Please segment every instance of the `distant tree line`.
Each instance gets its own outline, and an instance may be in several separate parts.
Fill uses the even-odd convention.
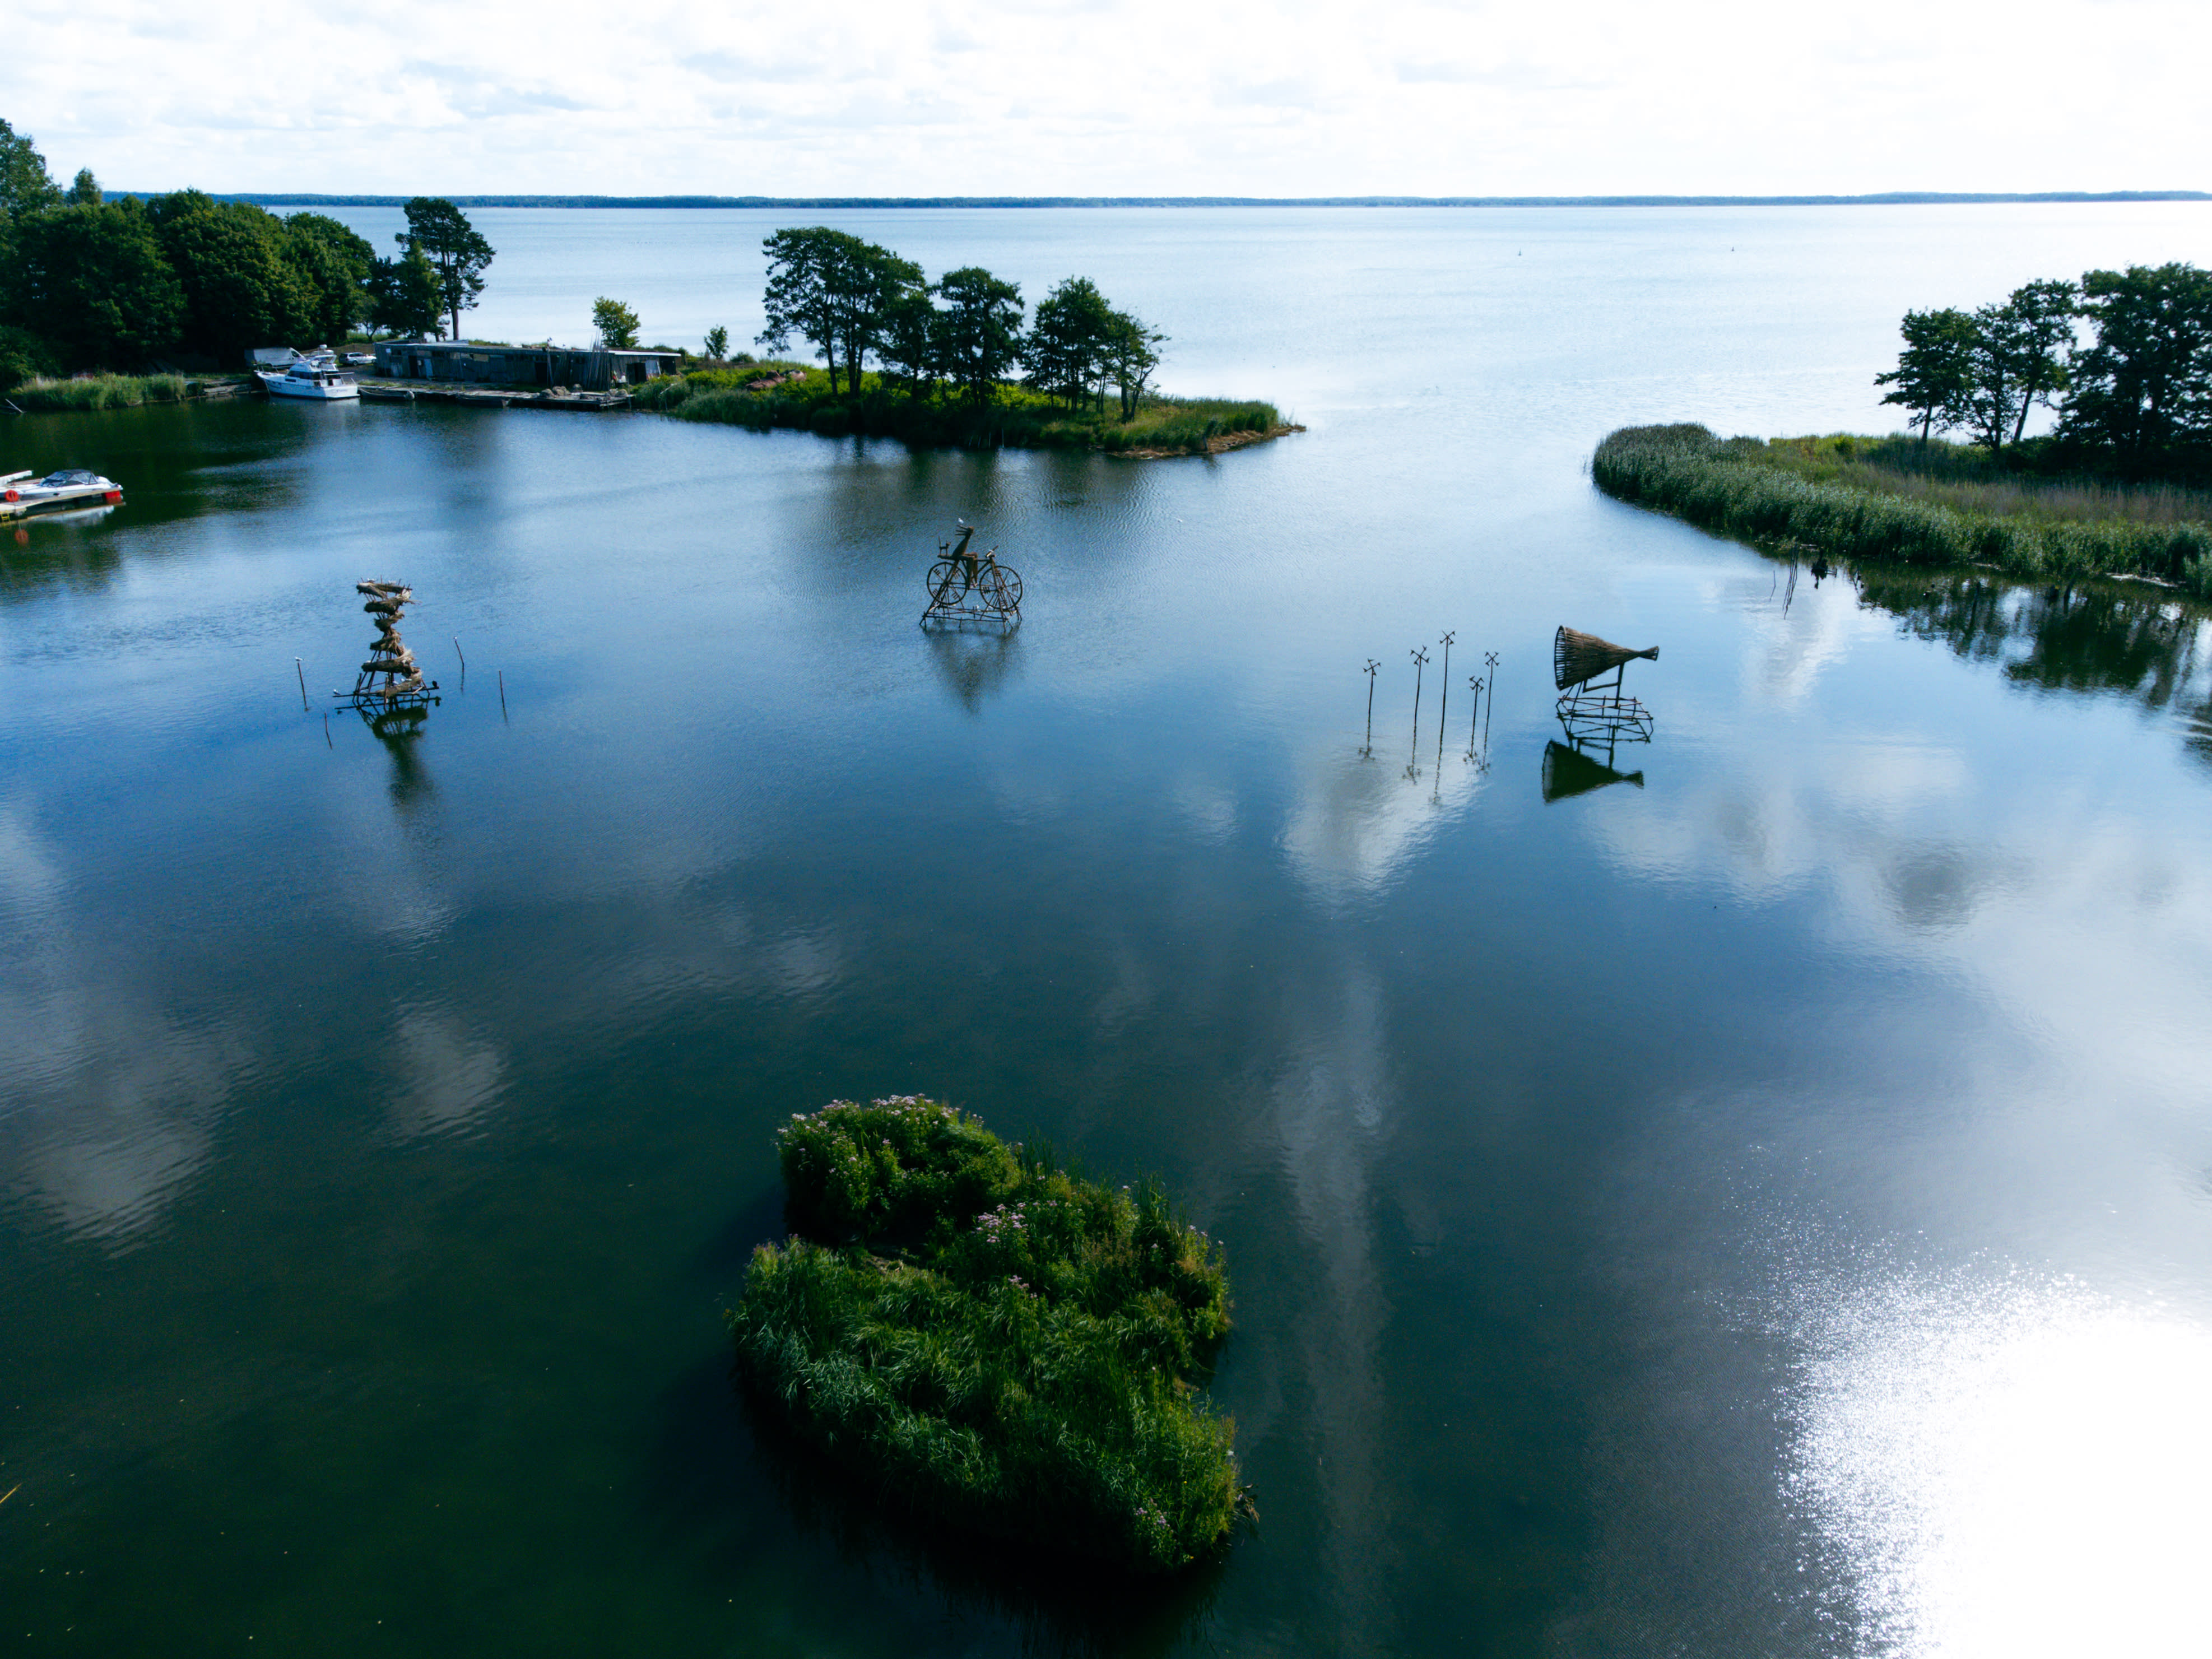
[[[452,202],[422,197],[408,202],[396,256],[381,258],[369,242],[334,219],[309,211],[283,216],[189,189],[149,199],[107,200],[88,169],[65,190],[55,183],[32,141],[0,119],[0,386],[37,374],[143,368],[155,362],[196,359],[235,368],[252,347],[342,342],[355,331],[443,337],[477,301],[495,252]]]
[[[2087,272],[2078,283],[2060,280],[2031,282],[2000,302],[1967,312],[1952,308],[1906,313],[1898,368],[1875,380],[1890,389],[1882,401],[1910,410],[1923,435],[1961,429],[1991,453],[2045,466],[2195,478],[2212,476],[2212,273],[2185,263]],[[2047,441],[2024,440],[2027,418],[2039,404],[2057,412],[2056,430]]]
[[[987,404],[1018,369],[1031,386],[1075,408],[1105,409],[1110,389],[1124,422],[1134,416],[1167,337],[1131,313],[1114,308],[1090,279],[1072,276],[1054,287],[1028,319],[1019,288],[979,266],[962,267],[930,282],[920,266],[872,242],[825,227],[779,230],[763,241],[769,270],[760,345],[781,351],[797,334],[825,364],[832,391],[858,396],[871,355],[883,373],[912,396],[935,397],[940,390],[974,406]]]

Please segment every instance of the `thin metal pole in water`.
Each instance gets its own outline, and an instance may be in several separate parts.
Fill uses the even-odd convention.
[[[303,712],[311,712],[311,708],[304,682],[304,672],[302,659],[295,656],[295,672],[298,675],[302,700]]]
[[[1370,683],[1367,709],[1366,745],[1362,753],[1371,753],[1372,731],[1372,706],[1376,674],[1380,665],[1378,659],[1368,659],[1364,671],[1369,674]]]
[[[507,710],[504,695],[503,677],[503,670],[495,671],[497,676],[503,720],[507,717]]]
[[[1471,762],[1474,757],[1476,725],[1481,708],[1481,696],[1484,682],[1480,677],[1470,677],[1470,687],[1474,698],[1474,707],[1470,720],[1470,739],[1466,758]]]
[[[1441,635],[1441,642],[1444,648],[1440,696],[1439,734],[1437,764],[1440,769],[1442,755],[1445,735],[1445,723],[1448,714],[1449,648],[1455,636],[1455,631],[1447,631]]]
[[[322,718],[325,727],[326,745],[334,749],[334,743],[331,738],[328,715],[326,712]]]
[[[1485,654],[1485,665],[1490,672],[1488,676],[1490,690],[1485,714],[1483,746],[1486,754],[1489,740],[1489,711],[1494,710],[1496,672],[1499,660],[1498,653],[1492,652]]]
[[[453,641],[461,668],[461,690],[465,692],[466,666],[465,655],[462,652],[459,643],[458,637],[454,635]]]
[[[1416,701],[1413,708],[1413,736],[1409,757],[1409,769],[1417,758],[1419,705],[1420,702],[1422,671],[1425,663],[1429,659],[1425,647],[1416,647],[1409,652],[1409,655],[1415,664],[1417,671]]]

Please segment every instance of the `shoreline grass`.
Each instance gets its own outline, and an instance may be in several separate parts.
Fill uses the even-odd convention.
[[[1112,453],[1205,454],[1224,439],[1293,430],[1273,404],[1261,400],[1146,398],[1132,421],[1074,410],[1024,386],[1001,385],[993,403],[981,408],[945,400],[930,389],[913,389],[877,373],[864,374],[859,395],[831,391],[824,371],[794,362],[768,362],[657,379],[633,390],[633,406],[686,420],[739,425],[756,430],[801,429],[829,436],[856,434],[892,437],[922,447],[1079,448]]]
[[[1114,1190],[1001,1141],[978,1121],[938,1103],[908,1096],[864,1105],[839,1102],[788,1124],[779,1138],[790,1239],[755,1250],[742,1300],[727,1316],[741,1375],[754,1395],[865,1492],[917,1517],[1018,1547],[1081,1558],[1137,1573],[1175,1572],[1219,1548],[1245,1504],[1231,1449],[1233,1426],[1193,1390],[1228,1328],[1226,1276],[1220,1249],[1181,1221],[1156,1184]]]
[[[2144,577],[2212,599],[2212,525],[2201,512],[2199,494],[2167,486],[2112,485],[1991,476],[1947,444],[1921,453],[1927,471],[1911,469],[1915,441],[1833,435],[1798,439],[1719,438],[1700,424],[1621,428],[1607,436],[1591,458],[1592,480],[1607,495],[1720,532],[1770,544],[1795,543],[1833,556],[1929,565],[1987,566],[2024,579],[2066,582],[2101,576]]]
[[[160,374],[148,376],[104,374],[70,380],[33,379],[19,384],[5,396],[24,413],[88,411],[187,401],[198,390],[183,374]]]

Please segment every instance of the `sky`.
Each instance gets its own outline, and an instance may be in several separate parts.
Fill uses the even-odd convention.
[[[10,79],[0,115],[34,137],[58,178],[88,165],[110,188],[232,191],[834,195],[1479,195],[2212,188],[2212,106],[2198,84],[2212,31],[2205,0],[1882,0],[1809,8],[1737,0],[1316,3],[1170,0],[849,0],[836,6],[720,0],[457,0],[304,4],[279,0],[14,0]]]

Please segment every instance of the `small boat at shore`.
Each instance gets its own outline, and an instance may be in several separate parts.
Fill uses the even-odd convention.
[[[325,349],[302,356],[290,363],[282,374],[257,369],[254,373],[270,396],[322,401],[358,399],[359,389],[356,376],[340,367],[334,353]]]
[[[35,480],[28,471],[0,477],[0,518],[118,505],[122,498],[121,487],[107,477],[83,468],[58,471]]]

